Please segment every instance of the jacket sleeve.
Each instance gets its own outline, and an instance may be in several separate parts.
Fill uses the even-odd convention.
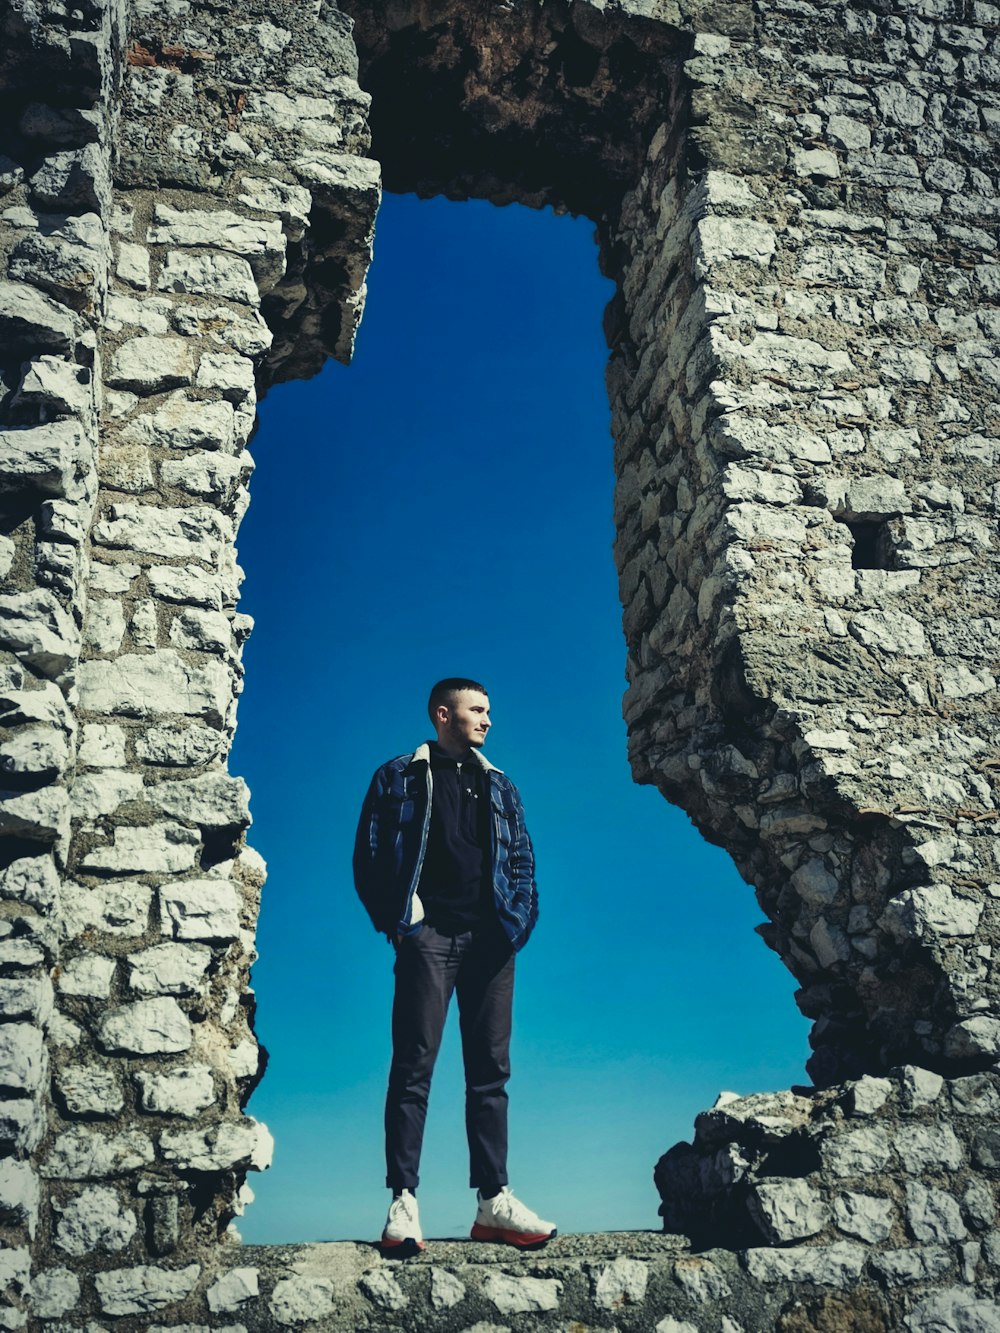
[[[508,863],[513,902],[524,924],[524,941],[529,936],[537,920],[538,914],[538,897],[535,876],[535,864],[533,847],[526,825],[523,804],[518,789],[511,784],[514,813],[514,835],[510,850]]]
[[[392,924],[385,921],[386,889],[380,873],[379,838],[380,809],[386,786],[386,771],[383,766],[374,774],[363,803],[356,835],[353,859],[353,870],[356,890],[377,931],[388,934]]]

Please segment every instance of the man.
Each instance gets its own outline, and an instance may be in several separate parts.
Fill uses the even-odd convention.
[[[466,1083],[466,1121],[470,1160],[470,1185],[477,1189],[477,1214],[471,1237],[536,1249],[556,1234],[556,1228],[523,1205],[507,1187],[507,1091],[515,954],[526,942],[538,917],[533,853],[517,788],[480,753],[491,724],[487,692],[474,680],[455,677],[437,682],[427,705],[437,738],[383,765],[375,772],[361,812],[354,854],[355,884],[375,927],[393,943],[396,950],[391,1065],[385,1111],[387,1186],[394,1192],[381,1242],[383,1253],[403,1257],[424,1248],[415,1194],[430,1085],[452,991],[457,991]]]

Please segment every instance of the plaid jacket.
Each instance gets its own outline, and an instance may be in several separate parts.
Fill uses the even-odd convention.
[[[415,929],[424,915],[417,889],[427,844],[431,810],[432,782],[429,744],[423,743],[411,754],[402,755],[381,766],[374,775],[363,804],[356,837],[353,864],[356,889],[377,931],[390,936]],[[490,802],[490,844],[493,896],[499,920],[515,951],[525,945],[538,916],[533,849],[525,824],[522,802],[514,784],[478,751],[472,751],[487,773]]]

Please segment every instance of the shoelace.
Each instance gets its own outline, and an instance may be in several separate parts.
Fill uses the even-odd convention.
[[[500,1214],[506,1217],[511,1222],[521,1225],[532,1224],[538,1221],[536,1215],[505,1188],[497,1199],[493,1200],[493,1207],[494,1215]]]
[[[407,1222],[414,1222],[416,1219],[416,1210],[414,1206],[415,1202],[411,1196],[401,1195],[393,1200],[390,1211],[394,1221],[399,1220],[399,1213],[403,1214]]]

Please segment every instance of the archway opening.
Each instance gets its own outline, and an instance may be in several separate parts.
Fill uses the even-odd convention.
[[[388,196],[380,216],[367,313],[351,369],[332,365],[316,380],[275,389],[265,402],[254,447],[261,471],[240,541],[247,609],[257,617],[233,764],[253,789],[254,840],[271,866],[259,934],[257,1030],[272,1059],[250,1108],[277,1136],[276,1166],[254,1185],[261,1201],[239,1224],[247,1241],[299,1241],[375,1235],[382,1222],[381,1107],[387,1063],[392,954],[368,925],[350,885],[350,851],[361,794],[375,764],[425,738],[424,693],[430,679],[456,670],[486,677],[497,720],[489,753],[520,784],[539,855],[542,919],[519,967],[511,1104],[513,1183],[571,1232],[657,1226],[652,1163],[723,1086],[749,1091],[801,1081],[806,1029],[791,1000],[792,980],[775,957],[748,939],[759,913],[725,853],[706,845],[682,813],[631,782],[619,709],[623,659],[618,592],[610,549],[612,468],[600,319],[612,287],[598,276],[591,224],[543,211]],[[420,1196],[429,1234],[464,1234],[470,1226],[458,1047],[450,1031],[435,1079]]]

